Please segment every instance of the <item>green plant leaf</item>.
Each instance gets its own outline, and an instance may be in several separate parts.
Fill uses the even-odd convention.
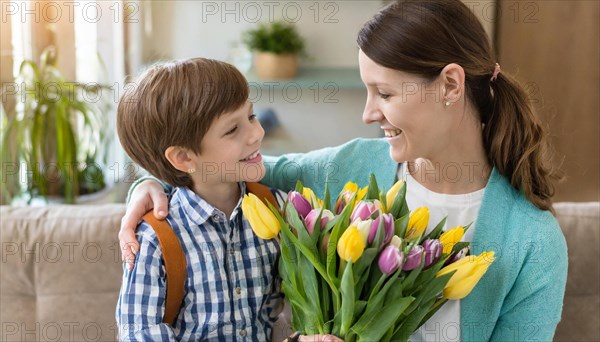
[[[351,206],[347,205],[342,212],[336,219],[337,220],[331,232],[327,246],[327,262],[326,267],[328,276],[333,280],[337,280],[337,259],[338,261],[337,252],[337,246],[339,239],[343,233],[348,227],[351,210]]]
[[[359,340],[366,341],[379,341],[385,335],[405,309],[410,305],[414,299],[413,297],[405,297],[403,298],[399,298],[389,303],[372,315],[368,315],[364,314],[355,325],[350,329],[359,336]]]
[[[379,200],[379,188],[374,174],[372,172],[370,175],[368,188],[367,193],[365,197],[365,200]]]
[[[295,191],[301,194],[303,193],[303,185],[301,181],[299,180],[296,182]]]
[[[348,331],[349,330],[353,320],[355,307],[355,300],[356,302],[354,287],[354,280],[352,262],[348,262],[343,273],[342,277],[340,290],[341,294],[341,325],[340,332],[341,336],[345,336]]]
[[[404,239],[405,234],[406,230],[409,220],[409,214],[407,214],[395,220],[395,230],[394,234],[399,237]]]
[[[325,191],[323,199],[323,209],[330,210],[331,210],[331,203],[330,192],[328,184],[328,182],[326,179]]]
[[[432,231],[421,239],[421,241],[424,241],[428,239],[439,239],[440,236],[445,225],[447,220],[447,216],[445,216],[436,226]]]
[[[250,50],[267,52],[271,52],[277,54],[284,54],[289,53],[294,54],[303,55],[305,50],[304,41],[296,29],[294,25],[281,21],[274,21],[276,22],[259,24],[257,28],[248,30],[242,34],[242,41],[247,45]]]
[[[406,193],[406,183],[404,181],[394,199],[389,212],[395,217],[401,217],[408,214],[408,210],[405,199]]]

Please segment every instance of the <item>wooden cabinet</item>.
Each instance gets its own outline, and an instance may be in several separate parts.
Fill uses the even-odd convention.
[[[565,181],[557,185],[555,201],[598,201],[600,196],[600,127],[599,95],[600,91],[600,57],[599,53],[600,19],[600,2],[582,0],[560,1],[547,0],[535,1],[508,1],[500,0],[498,4],[496,36],[496,44],[502,69],[512,74],[526,85],[538,114],[549,127],[552,142],[556,151],[554,163],[562,163],[562,169],[566,175]]]

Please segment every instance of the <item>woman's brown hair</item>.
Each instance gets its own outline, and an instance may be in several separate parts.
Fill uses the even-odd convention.
[[[478,111],[483,125],[483,139],[489,162],[535,205],[542,210],[552,210],[551,198],[554,192],[552,181],[559,177],[550,160],[550,149],[545,130],[534,113],[524,89],[511,77],[502,71],[492,82],[496,63],[484,28],[472,12],[459,0],[406,0],[394,2],[382,10],[360,30],[357,41],[360,48],[370,59],[385,67],[417,75],[431,81],[438,77],[443,68],[450,63],[456,63],[464,69],[466,97],[474,104]]]
[[[131,158],[154,176],[174,186],[192,186],[192,180],[187,173],[174,168],[165,156],[165,150],[171,146],[185,147],[195,153],[201,153],[201,141],[215,119],[225,113],[233,111],[244,105],[248,99],[248,86],[244,77],[234,66],[220,61],[202,58],[194,58],[185,60],[158,64],[145,71],[135,83],[128,85],[119,103],[117,113],[117,129],[121,144]]]

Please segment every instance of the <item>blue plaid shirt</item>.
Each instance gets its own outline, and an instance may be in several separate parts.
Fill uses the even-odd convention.
[[[277,269],[279,246],[276,239],[262,240],[255,235],[241,211],[241,198],[228,221],[223,212],[208,203],[188,188],[176,188],[171,198],[168,222],[178,236],[187,259],[187,276],[184,299],[174,326],[161,322],[164,314],[166,273],[158,240],[153,229],[145,222],[141,222],[137,230],[140,248],[134,268],[131,272],[125,270],[116,315],[121,340],[152,341],[201,341],[215,340],[266,341],[271,339],[272,327],[283,305]],[[272,190],[278,200],[283,198],[282,193]],[[245,183],[240,183],[242,194],[246,191]]]

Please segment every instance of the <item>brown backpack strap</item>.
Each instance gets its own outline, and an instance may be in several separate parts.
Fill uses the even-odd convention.
[[[249,192],[255,195],[262,201],[265,203],[268,201],[270,203],[279,210],[279,205],[270,189],[266,186],[256,182],[246,182],[246,185]]]
[[[175,233],[166,220],[159,220],[155,218],[152,211],[144,215],[143,219],[152,226],[157,236],[161,248],[166,271],[166,286],[165,313],[163,319],[163,323],[173,324],[183,302],[185,281],[187,277],[186,270],[186,259],[181,245]]]

